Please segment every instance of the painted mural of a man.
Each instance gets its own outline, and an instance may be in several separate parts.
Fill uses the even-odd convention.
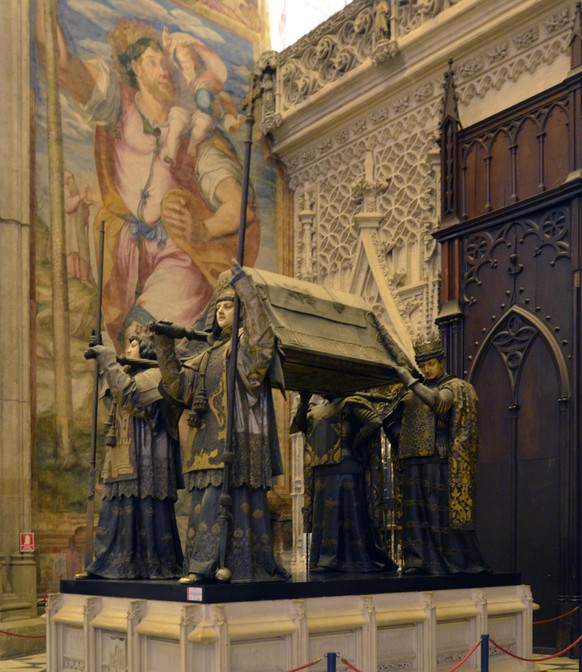
[[[170,112],[176,100],[174,73],[160,34],[150,24],[119,19],[108,37],[115,63],[113,67],[100,58],[80,59],[72,55],[59,28],[59,82],[62,90],[80,106],[88,121],[95,126],[95,159],[103,205],[95,219],[96,231],[103,220],[106,235],[103,281],[103,314],[108,333],[121,350],[127,328],[134,323],[145,323],[155,318],[191,325],[209,300],[216,277],[227,268],[235,252],[240,213],[242,169],[234,148],[223,133],[210,133],[200,144],[194,157],[187,152],[189,138],[185,136],[174,162],[165,161]],[[247,215],[247,265],[254,262],[258,246],[258,223],[255,209],[250,206]],[[38,0],[37,34],[40,45],[44,43],[43,2]]]

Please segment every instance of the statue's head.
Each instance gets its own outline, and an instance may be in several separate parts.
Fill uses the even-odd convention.
[[[418,366],[424,376],[427,380],[433,380],[438,378],[444,373],[445,367],[445,354],[440,339],[432,337],[433,338],[416,339],[414,343],[415,355],[415,359]]]
[[[219,298],[216,303],[215,319],[220,331],[232,326],[234,317],[234,297],[230,298]]]
[[[129,358],[136,358],[156,360],[157,356],[153,340],[145,325],[135,325],[127,339],[127,346],[125,354]]]
[[[213,294],[214,310],[214,314],[212,328],[212,334],[216,339],[224,332],[230,332],[233,323],[234,315],[235,292],[230,282],[231,276],[229,271],[220,275]]]

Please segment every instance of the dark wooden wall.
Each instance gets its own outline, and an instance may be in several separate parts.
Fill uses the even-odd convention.
[[[581,139],[582,119],[582,74],[574,74],[558,86],[463,130],[455,106],[453,74],[450,69],[446,81],[441,141],[442,161],[443,226],[436,235],[442,246],[442,309],[439,321],[451,372],[472,381],[480,399],[480,435],[476,529],[485,554],[495,572],[518,571],[532,588],[534,599],[540,606],[536,621],[556,616],[581,602],[581,466],[580,462],[581,306],[580,288],[582,209]],[[567,621],[534,627],[534,647],[556,648],[576,638]],[[572,52],[573,66],[580,50],[575,39]]]

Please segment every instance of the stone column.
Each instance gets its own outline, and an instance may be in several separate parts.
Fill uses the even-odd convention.
[[[0,313],[2,321],[2,337],[0,341],[0,515],[2,522],[0,529],[0,554],[11,559],[9,570],[16,569],[16,575],[3,580],[3,591],[12,583],[12,590],[17,590],[15,584],[26,587],[26,602],[29,597],[36,605],[36,573],[32,556],[23,563],[11,560],[19,555],[19,532],[31,531],[32,520],[31,511],[31,373],[30,352],[31,348],[30,291],[30,245],[31,119],[29,63],[29,33],[30,11],[29,0],[0,3],[0,24],[3,30],[0,45],[0,63],[3,73],[3,94],[0,98],[0,123],[4,131],[0,151],[2,174],[0,181],[0,248],[3,254],[0,269]],[[0,594],[0,608],[6,597]],[[24,572],[26,580],[21,582]]]

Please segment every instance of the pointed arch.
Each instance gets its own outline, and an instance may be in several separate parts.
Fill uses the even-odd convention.
[[[570,398],[570,387],[566,361],[552,332],[544,322],[535,315],[518,306],[512,306],[504,316],[500,319],[481,344],[469,373],[468,379],[472,384],[479,376],[481,367],[489,349],[493,346],[504,361],[506,370],[514,399],[517,393],[521,376],[523,372],[523,365],[536,338],[541,338],[547,347],[553,361],[557,376],[560,401]]]

